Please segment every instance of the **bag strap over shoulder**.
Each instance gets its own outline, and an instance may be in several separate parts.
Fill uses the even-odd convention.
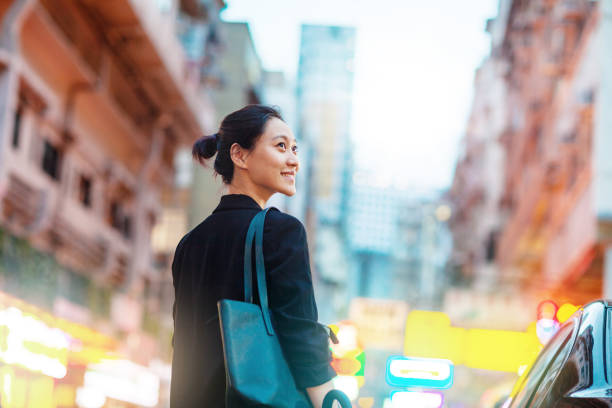
[[[262,211],[263,214],[261,218],[261,222],[257,226],[255,239],[256,247],[256,275],[259,298],[265,325],[269,335],[274,335],[274,331],[271,322],[269,314],[268,303],[267,289],[265,275],[265,266],[263,252],[263,237],[265,217],[269,208]]]
[[[243,270],[244,276],[244,302],[253,303],[252,278],[252,251],[255,233],[258,223],[258,219],[261,218],[262,212],[259,212],[254,216],[249,225],[245,239],[244,260],[244,266]]]
[[[253,218],[249,227],[245,241],[244,272],[245,302],[253,303],[252,284],[252,257],[253,235],[255,238],[255,249],[256,277],[258,294],[263,317],[268,335],[275,335],[269,314],[267,291],[265,276],[265,266],[263,254],[263,236],[265,217],[270,208],[261,211]]]

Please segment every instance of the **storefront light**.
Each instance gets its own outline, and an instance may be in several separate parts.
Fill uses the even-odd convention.
[[[79,408],[99,408],[103,407],[106,401],[105,395],[97,389],[89,387],[81,387],[77,389],[76,396],[76,403]]]
[[[27,316],[14,306],[0,311],[0,326],[2,335],[0,341],[5,346],[0,349],[0,360],[8,364],[17,365],[35,372],[39,372],[54,378],[63,378],[67,373],[66,365],[69,341],[69,336],[61,330],[49,327],[41,321],[31,316]]]
[[[153,373],[147,368],[136,364],[127,360],[107,360],[97,364],[91,365],[85,375],[84,382],[84,386],[88,388],[95,389],[106,397],[146,407],[153,407],[158,404],[159,396],[160,380],[158,376]]]

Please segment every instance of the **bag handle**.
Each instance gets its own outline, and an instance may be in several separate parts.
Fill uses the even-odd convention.
[[[244,266],[243,270],[244,276],[244,302],[253,303],[252,278],[252,254],[253,242],[259,218],[261,217],[261,212],[259,212],[252,219],[248,228],[245,240],[244,259]]]
[[[342,408],[351,408],[352,406],[349,398],[340,390],[335,389],[328,392],[324,398],[322,405],[323,408],[331,408],[334,401],[338,401]]]
[[[253,303],[252,290],[252,253],[253,235],[255,235],[256,269],[256,277],[258,294],[263,317],[267,332],[270,336],[274,335],[274,331],[269,314],[267,291],[265,276],[265,265],[263,255],[263,234],[265,217],[270,207],[259,212],[252,220],[247,231],[247,236],[245,240],[244,275],[245,297],[245,302]]]

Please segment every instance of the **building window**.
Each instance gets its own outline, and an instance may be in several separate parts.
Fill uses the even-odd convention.
[[[92,183],[91,178],[81,175],[79,183],[79,200],[86,208],[91,208],[91,197]]]
[[[12,145],[15,149],[19,147],[19,143],[21,127],[21,123],[23,111],[23,108],[20,104],[15,113],[14,120],[13,132]]]
[[[132,236],[132,219],[129,215],[125,215],[123,219],[123,223],[121,231],[123,235],[126,239],[130,239]]]
[[[59,150],[49,142],[50,141],[45,140],[44,145],[44,149],[42,161],[42,170],[55,180],[59,180],[60,176],[60,168],[61,154]]]
[[[109,210],[109,222],[112,227],[118,230],[120,227],[121,222],[120,221],[120,214],[121,210],[120,205],[118,202],[111,202]]]
[[[495,261],[496,256],[497,244],[499,237],[499,232],[496,230],[490,232],[486,242],[486,259],[487,263],[491,263]]]
[[[111,226],[123,235],[126,239],[130,239],[132,236],[132,220],[130,216],[125,213],[122,204],[116,201],[112,201],[110,205],[109,214],[109,221]]]

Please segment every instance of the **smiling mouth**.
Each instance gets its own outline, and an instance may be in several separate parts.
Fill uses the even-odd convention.
[[[295,179],[295,173],[293,172],[282,172],[281,175],[286,178],[293,180]]]

